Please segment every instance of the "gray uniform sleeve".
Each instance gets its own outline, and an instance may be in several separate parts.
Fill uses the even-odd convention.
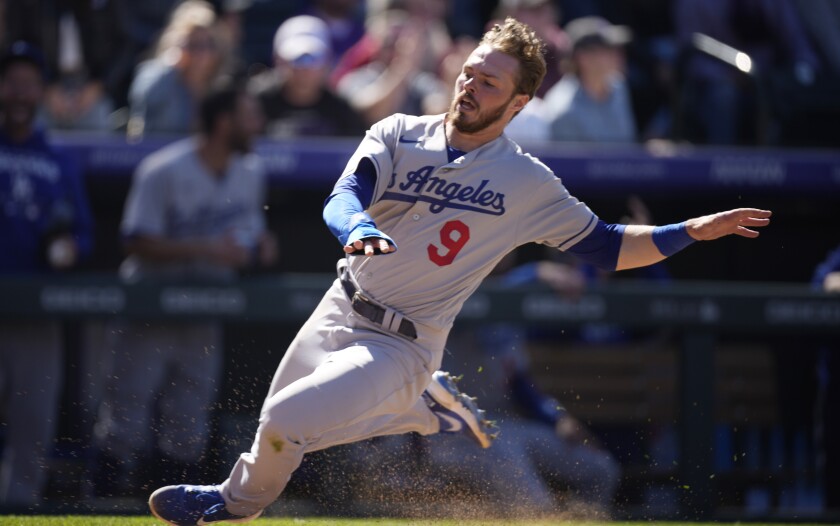
[[[121,236],[126,237],[139,235],[162,236],[166,235],[166,214],[168,190],[164,171],[154,168],[148,163],[141,163],[135,173],[125,206],[121,227]]]
[[[574,245],[594,229],[598,221],[597,216],[583,203],[569,193],[559,178],[553,177],[549,180],[543,183],[534,194],[535,198],[530,201],[530,205],[521,216],[517,237],[517,243],[535,242],[565,250]]]
[[[377,173],[377,180],[373,198],[371,204],[376,202],[381,196],[389,181],[394,168],[394,153],[401,114],[396,114],[376,123],[370,128],[345,167],[342,177],[346,176],[354,172],[363,158],[368,157],[373,163]]]

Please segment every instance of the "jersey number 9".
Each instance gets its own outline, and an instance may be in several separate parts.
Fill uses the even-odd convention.
[[[428,255],[430,260],[439,266],[445,266],[451,264],[460,251],[470,239],[470,234],[469,227],[459,220],[453,220],[445,223],[440,232],[440,242],[446,250],[444,251],[434,244],[429,244],[427,248]]]

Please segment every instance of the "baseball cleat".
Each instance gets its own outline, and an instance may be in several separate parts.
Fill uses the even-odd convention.
[[[447,433],[465,433],[473,439],[483,448],[488,448],[498,435],[498,429],[493,421],[487,420],[485,411],[478,408],[475,398],[466,395],[460,392],[456,385],[457,379],[446,372],[436,371],[432,376],[432,380],[422,396],[430,410],[437,416],[440,423],[440,432]]]
[[[262,511],[249,516],[234,515],[227,510],[219,486],[178,485],[162,487],[151,494],[149,501],[149,506],[155,517],[171,525],[178,526],[199,526],[219,522],[242,523],[248,522],[259,517]]]

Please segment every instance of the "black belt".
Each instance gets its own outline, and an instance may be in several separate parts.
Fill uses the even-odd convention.
[[[359,294],[354,284],[348,278],[341,276],[340,281],[347,295],[351,302],[352,307],[355,312],[376,324],[382,326],[386,313],[386,309],[373,303],[368,299]],[[417,333],[414,323],[403,317],[396,332],[412,340],[417,339]]]

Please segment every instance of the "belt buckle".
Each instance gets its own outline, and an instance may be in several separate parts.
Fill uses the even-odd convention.
[[[373,318],[377,317],[371,313],[369,309],[381,309],[357,289],[353,294],[350,302],[354,310],[375,323],[381,323]],[[364,307],[364,312],[360,309],[360,305]]]
[[[352,302],[355,302],[357,300],[362,302],[366,304],[375,306],[375,304],[359,290],[357,289],[354,293],[353,295]]]
[[[351,305],[355,311],[374,323],[382,327],[382,325],[385,313],[385,309],[364,295],[360,290],[356,290],[351,299]],[[389,329],[390,331],[408,338],[413,341],[417,336],[413,323],[409,320],[404,318],[397,329]],[[357,306],[359,302],[369,309],[373,309],[374,312],[361,312]]]
[[[358,291],[356,291],[351,300],[351,305],[354,311],[373,323],[382,327],[382,323],[385,315],[385,309],[379,306]]]

